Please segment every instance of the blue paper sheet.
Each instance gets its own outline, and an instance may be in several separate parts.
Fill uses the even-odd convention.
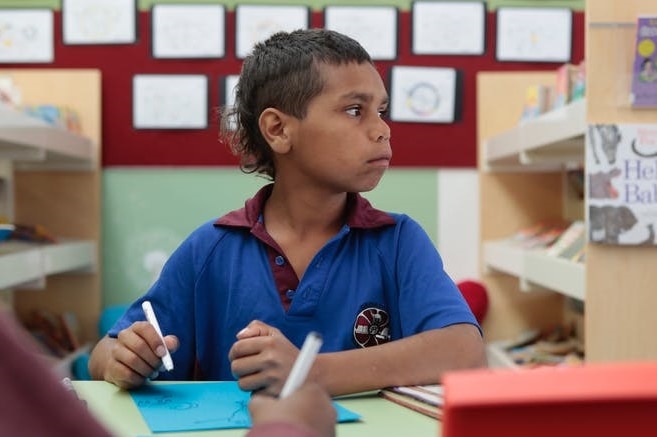
[[[251,428],[251,422],[247,407],[251,393],[242,391],[234,381],[225,382],[174,383],[168,384],[147,384],[140,388],[130,392],[132,398],[152,432],[166,432],[239,428]],[[356,421],[360,419],[360,415],[349,410],[334,402],[338,417],[338,422]]]

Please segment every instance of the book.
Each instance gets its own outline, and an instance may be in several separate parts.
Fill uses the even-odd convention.
[[[443,406],[443,396],[444,394],[442,386],[435,384],[436,385],[408,386],[397,386],[389,388],[394,392],[399,393],[416,399],[435,406]]]
[[[443,389],[441,385],[429,385],[399,386],[389,387],[380,391],[379,394],[383,398],[420,413],[436,419],[442,419],[443,395]]]
[[[576,262],[580,261],[586,246],[587,240],[587,236],[585,228],[581,234],[577,235],[569,246],[562,251],[558,256],[561,258],[567,259]]]
[[[657,16],[639,16],[637,19],[637,29],[632,76],[631,94],[630,98],[632,107],[637,108],[644,108],[657,107]]]
[[[564,106],[571,101],[571,90],[573,86],[574,76],[575,76],[577,67],[569,62],[559,67],[556,72],[555,94],[552,109],[556,109]]]
[[[536,249],[549,247],[551,245],[559,238],[566,229],[566,224],[556,223],[551,226],[546,227],[545,229],[533,237],[528,239],[522,243],[521,247],[525,249]]]
[[[548,111],[551,106],[552,97],[554,93],[554,88],[546,85],[533,85],[526,88],[525,100],[520,120],[520,122],[535,118]]]
[[[546,220],[521,228],[511,236],[510,241],[515,244],[524,249],[539,248],[547,247],[555,241],[567,227],[567,223],[560,219],[555,220]]]
[[[566,258],[571,258],[586,242],[586,226],[584,222],[580,220],[572,222],[569,227],[557,238],[555,242],[546,249],[546,254],[552,256],[560,256]]]
[[[571,261],[578,262],[583,262],[585,261],[586,249],[586,245],[584,244],[581,248],[569,258]]]
[[[657,245],[655,219],[657,215],[657,205],[655,167],[657,152],[657,124],[636,124],[615,123],[589,125],[587,135],[587,149],[585,166],[588,195],[585,200],[585,210],[587,214],[588,239],[590,243],[616,245],[653,246]]]
[[[575,68],[574,74],[571,78],[570,99],[571,102],[584,98],[586,89],[586,67],[585,60],[582,60]]]

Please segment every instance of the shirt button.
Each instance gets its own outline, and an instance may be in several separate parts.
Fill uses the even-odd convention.
[[[295,290],[287,290],[286,295],[289,299],[291,299],[295,296],[296,292]]]
[[[285,260],[284,257],[279,255],[280,256],[276,256],[275,261],[275,263],[279,266],[281,266],[285,264]]]

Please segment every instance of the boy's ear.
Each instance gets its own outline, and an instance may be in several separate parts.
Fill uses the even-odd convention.
[[[272,149],[276,153],[283,154],[288,152],[291,144],[289,135],[288,134],[288,126],[289,116],[280,110],[273,108],[266,108],[261,114],[259,118],[259,126],[261,133]]]

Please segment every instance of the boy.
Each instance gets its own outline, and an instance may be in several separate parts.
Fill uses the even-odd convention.
[[[136,302],[91,353],[90,373],[127,389],[140,385],[160,367],[166,347],[173,352],[174,371],[158,374],[163,379],[238,379],[241,389],[278,395],[308,331],[320,332],[325,343],[308,376],[335,395],[371,390],[388,386],[437,383],[445,370],[485,366],[484,348],[478,324],[451,278],[443,271],[442,260],[424,230],[408,216],[377,211],[359,194],[375,188],[391,160],[390,129],[382,117],[388,110],[388,94],[367,52],[355,40],[329,30],[313,29],[279,33],[257,45],[244,62],[237,87],[235,111],[223,115],[224,127],[232,116],[237,122],[237,131],[224,133],[247,173],[258,173],[272,180],[240,209],[199,227],[175,250],[154,286]],[[165,345],[144,318],[139,304],[145,299],[151,299],[165,336]]]

